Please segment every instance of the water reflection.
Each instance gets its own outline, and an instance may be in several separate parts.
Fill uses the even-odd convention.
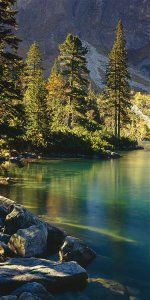
[[[126,154],[121,160],[107,161],[52,161],[48,162],[42,161],[37,164],[30,164],[26,168],[12,170],[10,175],[16,175],[19,179],[19,183],[11,187],[1,191],[2,194],[22,204],[31,209],[35,213],[39,215],[43,215],[50,220],[62,224],[69,232],[85,239],[90,245],[94,246],[98,254],[97,260],[93,266],[93,274],[104,273],[121,278],[132,277],[137,279],[144,278],[148,281],[149,271],[148,266],[150,263],[150,242],[148,238],[150,233],[150,222],[149,185],[150,171],[147,162],[150,157],[150,152],[139,151]],[[113,262],[113,268],[108,268],[107,263],[102,262],[100,257],[104,256]],[[99,265],[102,267],[99,271]]]

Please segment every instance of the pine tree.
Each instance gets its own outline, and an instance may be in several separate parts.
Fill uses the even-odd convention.
[[[21,60],[17,54],[18,44],[19,46],[19,40],[16,36],[15,31],[17,26],[16,21],[16,11],[14,8],[16,1],[14,0],[0,0],[0,117],[1,133],[8,134],[12,134],[13,128],[18,125],[20,115],[22,111],[21,104],[21,86],[20,77],[22,66]]]
[[[46,94],[44,72],[42,65],[42,59],[39,47],[37,43],[33,43],[28,53],[27,58],[25,62],[24,75],[23,81],[24,85],[24,101],[27,121],[26,124],[26,135],[28,140],[32,142],[33,145],[42,146],[46,147],[46,141],[48,137],[48,120],[47,113]]]
[[[131,105],[130,100],[130,91],[129,80],[130,78],[128,70],[127,61],[127,57],[126,42],[124,37],[123,26],[121,21],[119,21],[117,28],[116,40],[115,41],[112,49],[109,56],[109,61],[106,78],[107,80],[107,90],[108,96],[107,103],[107,107],[112,113],[114,119],[115,129],[115,137],[120,140],[120,135],[121,127],[124,123],[128,121],[129,113]]]
[[[65,82],[64,89],[65,94],[67,99],[69,99],[68,104],[68,126],[71,130],[76,124],[83,124],[85,121],[85,112],[86,98],[88,90],[88,76],[89,72],[87,68],[86,60],[87,48],[83,47],[82,43],[78,37],[69,33],[64,43],[60,47],[60,54],[59,58],[60,68],[60,72],[63,77]]]

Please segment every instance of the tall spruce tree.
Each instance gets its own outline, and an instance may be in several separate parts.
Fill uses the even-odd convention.
[[[68,100],[68,127],[71,129],[77,124],[83,125],[85,121],[86,98],[88,91],[88,87],[89,83],[88,80],[88,76],[89,72],[87,68],[86,59],[87,50],[82,44],[81,40],[77,36],[73,36],[73,35],[69,33],[64,43],[60,47],[60,54],[59,58],[60,68],[60,72],[63,77],[65,82],[64,86],[64,90],[66,97]]]
[[[25,62],[24,75],[23,81],[24,85],[24,100],[26,116],[27,120],[26,125],[26,134],[27,140],[31,141],[34,146],[42,147],[46,147],[47,143],[48,135],[48,118],[47,113],[46,94],[44,74],[42,63],[42,58],[39,47],[37,43],[33,43],[28,53],[27,58]]]
[[[116,39],[112,49],[109,56],[109,63],[107,69],[107,76],[106,74],[107,86],[108,98],[106,102],[107,107],[112,113],[114,119],[115,131],[115,137],[120,140],[121,127],[124,123],[128,121],[129,117],[129,113],[131,105],[130,100],[130,89],[129,82],[130,76],[128,70],[127,61],[127,57],[126,42],[124,36],[122,21],[120,20],[118,24],[117,29]]]
[[[18,44],[19,46],[19,40],[16,36],[15,31],[17,27],[16,19],[16,15],[17,11],[13,8],[16,2],[15,0],[0,0],[0,120],[1,134],[13,135],[13,130],[19,125],[21,125],[19,119],[22,111],[21,104],[21,88],[20,77],[21,69],[22,65],[21,60],[17,54]]]

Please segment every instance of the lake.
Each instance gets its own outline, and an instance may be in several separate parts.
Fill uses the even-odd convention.
[[[12,169],[10,175],[18,177],[18,183],[8,188],[2,188],[1,194],[24,205],[34,213],[43,217],[63,227],[70,235],[74,235],[86,241],[97,253],[97,257],[88,268],[91,277],[98,277],[102,276],[138,286],[148,286],[150,278],[150,191],[149,187],[150,177],[150,152],[142,150],[124,153],[122,159],[108,161],[90,160],[56,160],[40,161],[37,163],[31,163],[22,169]]]

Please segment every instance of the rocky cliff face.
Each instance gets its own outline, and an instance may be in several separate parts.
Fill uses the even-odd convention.
[[[46,64],[51,65],[58,52],[58,44],[63,42],[68,32],[71,32],[80,36],[80,38],[96,49],[100,54],[105,56],[112,46],[114,38],[116,25],[119,19],[121,18],[124,24],[127,42],[127,46],[129,50],[129,60],[131,65],[146,76],[150,75],[150,63],[149,59],[150,45],[150,9],[149,0],[66,0],[18,0],[17,4],[19,12],[18,20],[20,28],[20,35],[23,40],[20,50],[24,55],[32,41],[38,41],[44,54]],[[142,77],[142,80],[147,80],[146,78]]]

